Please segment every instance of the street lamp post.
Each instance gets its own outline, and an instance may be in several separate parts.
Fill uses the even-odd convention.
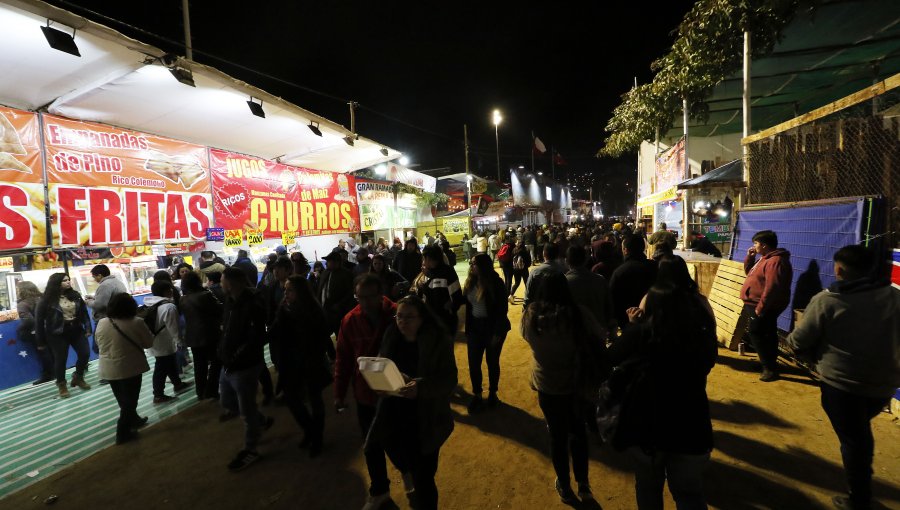
[[[500,161],[499,150],[499,125],[502,121],[502,117],[499,110],[494,109],[493,114],[493,123],[495,127],[495,137],[497,157],[497,171],[498,183],[502,182],[501,179]]]

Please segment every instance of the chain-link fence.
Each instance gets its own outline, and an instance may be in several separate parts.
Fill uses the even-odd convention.
[[[899,236],[892,234],[900,229],[900,86],[815,120],[797,125],[749,144],[749,188],[746,200],[747,204],[762,204],[805,201],[860,196],[881,196],[885,198],[885,233],[892,248]],[[837,108],[849,101],[832,103]]]

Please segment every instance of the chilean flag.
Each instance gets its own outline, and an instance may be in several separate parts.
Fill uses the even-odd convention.
[[[567,165],[567,163],[565,159],[557,152],[556,152],[554,160],[556,166],[563,166]]]
[[[544,144],[539,138],[535,136],[534,139],[534,144],[533,149],[534,153],[538,156],[542,156],[547,150]]]

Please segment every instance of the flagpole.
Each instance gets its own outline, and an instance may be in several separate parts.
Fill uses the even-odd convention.
[[[531,134],[532,138],[531,151],[531,166],[532,174],[534,174],[535,170],[535,158],[536,142],[534,133],[532,130]]]
[[[555,174],[555,162],[556,152],[554,146],[551,145],[551,164],[552,176],[555,182],[556,179]]]
[[[469,149],[467,131],[467,125],[464,123],[464,137],[465,157],[466,185],[466,195],[467,197],[466,202],[468,213],[468,229],[470,234],[472,231],[471,191],[471,187],[469,169],[469,159],[468,157]]]

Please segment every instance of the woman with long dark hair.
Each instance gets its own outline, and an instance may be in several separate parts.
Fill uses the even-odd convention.
[[[194,272],[187,272],[181,279],[181,289],[183,293],[180,303],[180,310],[183,315],[185,324],[184,343],[192,352],[194,363],[194,376],[195,388],[198,399],[212,398],[218,400],[218,382],[221,364],[216,355],[216,351],[221,335],[221,324],[224,307],[211,291],[203,287],[200,276]]]
[[[153,336],[143,320],[136,317],[137,305],[132,296],[126,293],[118,293],[111,298],[107,308],[107,317],[100,320],[96,330],[96,340],[99,350],[99,374],[101,378],[107,380],[120,408],[120,414],[117,423],[116,444],[121,444],[136,438],[136,429],[146,424],[148,418],[139,416],[136,410],[141,386],[142,374],[150,370],[144,350],[153,346]]]
[[[533,299],[527,306],[522,319],[522,335],[532,350],[534,358],[531,385],[538,393],[538,401],[545,418],[550,436],[550,455],[556,475],[556,489],[563,503],[572,504],[593,498],[588,477],[588,448],[584,417],[583,394],[580,379],[594,361],[588,355],[587,340],[598,336],[588,318],[589,312],[582,311],[573,300],[565,276],[561,273],[551,273],[544,277]],[[569,455],[578,489],[577,498],[571,487],[569,469]]]
[[[61,398],[69,397],[65,378],[66,362],[70,345],[76,351],[77,358],[71,386],[87,390],[91,388],[84,380],[84,373],[89,362],[90,348],[88,339],[92,333],[92,329],[87,306],[81,295],[72,288],[69,275],[65,273],[55,273],[50,276],[43,296],[37,306],[35,317],[35,330],[37,344],[47,344],[53,352],[54,360],[54,373]]]
[[[450,397],[457,384],[457,371],[453,349],[453,343],[442,322],[417,295],[404,296],[398,303],[395,324],[388,329],[382,342],[379,356],[392,359],[408,383],[398,391],[398,396],[383,395],[377,407],[376,416],[370,429],[369,438],[379,440],[391,458],[404,458],[412,473],[418,510],[433,510],[438,508],[438,494],[434,479],[438,466],[439,450],[454,428]]]
[[[532,264],[532,258],[528,249],[523,239],[517,241],[515,249],[513,251],[513,276],[514,282],[509,293],[509,303],[515,303],[515,294],[521,283],[527,288],[529,269]]]
[[[22,280],[16,283],[17,311],[20,323],[16,330],[18,339],[24,343],[33,345],[37,353],[41,366],[41,377],[34,381],[33,386],[54,380],[53,373],[53,356],[50,348],[45,344],[39,344],[36,340],[35,329],[36,325],[35,316],[36,310],[42,294],[34,283]]]
[[[408,287],[408,283],[400,273],[391,269],[383,255],[375,255],[372,259],[370,272],[377,276],[381,283],[383,294],[393,301],[397,301]]]
[[[488,406],[496,406],[500,402],[497,396],[500,374],[500,354],[507,334],[511,327],[508,317],[508,304],[505,283],[495,271],[490,257],[486,254],[479,254],[471,259],[469,274],[465,282],[463,293],[467,303],[465,329],[467,340],[468,359],[473,397],[467,408],[471,414],[483,409],[482,389],[482,361],[486,352],[489,386]]]
[[[290,275],[284,285],[284,298],[279,307],[273,327],[272,342],[277,344],[279,355],[279,383],[283,391],[286,404],[297,422],[304,429],[304,436],[300,444],[300,448],[309,448],[309,457],[316,457],[321,453],[323,440],[325,410],[321,392],[333,381],[326,353],[331,345],[330,331],[322,308],[316,300],[306,279],[298,275]],[[309,409],[304,402],[309,401]]]
[[[643,363],[642,377],[629,394],[630,399],[623,403],[614,444],[620,448],[628,448],[636,459],[635,484],[638,509],[662,509],[662,492],[666,480],[678,508],[706,508],[702,487],[702,473],[709,460],[712,444],[712,429],[706,388],[707,376],[715,363],[717,352],[715,317],[711,308],[689,275],[686,264],[680,257],[669,255],[661,260],[658,280],[648,292],[642,304],[643,310],[631,309],[628,314],[632,324],[608,352],[614,365],[637,360]]]

